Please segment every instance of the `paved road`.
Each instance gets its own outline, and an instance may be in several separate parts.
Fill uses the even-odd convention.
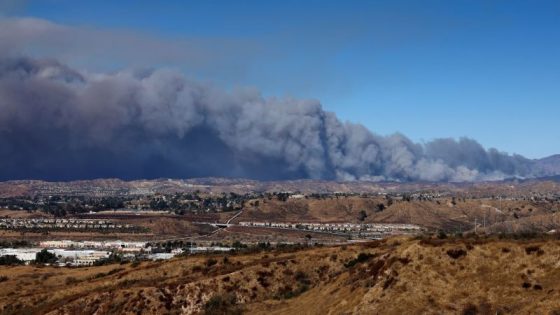
[[[229,223],[243,213],[243,210],[240,210],[240,211],[228,220],[227,219],[226,224],[231,224]]]

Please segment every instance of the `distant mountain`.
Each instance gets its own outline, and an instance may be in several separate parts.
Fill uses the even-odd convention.
[[[535,160],[534,166],[534,174],[539,177],[543,177],[556,176],[560,175],[560,154],[556,154],[545,158]]]
[[[513,177],[500,181],[480,182],[432,182],[422,181],[400,182],[347,181],[312,180],[308,179],[297,180],[263,181],[239,178],[221,178],[217,177],[182,179],[168,179],[164,178],[147,180],[137,180],[127,181],[113,178],[103,179],[54,182],[38,180],[26,180],[0,181],[0,198],[27,195],[56,195],[105,196],[140,195],[159,193],[169,194],[192,191],[198,191],[206,193],[222,193],[274,192],[285,191],[309,193],[332,193],[336,192],[377,193],[415,191],[427,190],[432,191],[463,191],[468,189],[482,193],[491,191],[496,194],[503,193],[511,187],[515,186],[518,191],[540,191],[547,192],[559,190],[560,176],[560,154],[540,159],[530,160],[531,175],[525,178]]]

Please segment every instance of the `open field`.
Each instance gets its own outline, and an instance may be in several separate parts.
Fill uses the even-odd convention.
[[[4,285],[0,286],[0,308],[3,314],[140,314],[144,313],[191,314],[199,313],[216,314],[226,313],[271,314],[471,314],[556,314],[560,309],[560,242],[554,239],[540,240],[507,240],[477,238],[421,239],[395,238],[354,245],[288,250],[274,250],[250,253],[202,255],[175,258],[169,261],[81,268],[62,268],[27,266],[1,268]]]
[[[52,218],[53,216],[47,213],[42,212],[38,211],[28,212],[30,211],[17,211],[5,209],[0,209],[0,217],[5,218],[21,218],[25,219],[30,218]]]

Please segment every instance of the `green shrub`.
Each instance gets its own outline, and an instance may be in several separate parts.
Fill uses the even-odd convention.
[[[467,253],[464,249],[460,249],[460,248],[458,249],[450,249],[446,252],[448,256],[454,259],[457,259],[461,257],[466,255]]]
[[[290,286],[286,286],[280,289],[278,293],[275,296],[276,299],[290,299],[298,296],[307,291],[309,288],[308,286],[303,284],[304,285],[299,285],[294,291]]]
[[[538,256],[540,256],[544,254],[544,251],[538,246],[528,246],[530,247],[526,247],[525,250],[528,255],[535,253],[537,253]]]
[[[65,284],[68,285],[74,284],[78,282],[78,280],[74,277],[67,277],[65,280]]]
[[[235,294],[231,293],[224,294],[217,294],[213,296],[205,303],[204,307],[203,314],[208,315],[238,315],[242,314],[242,309],[237,303],[237,299]]]
[[[304,285],[308,285],[311,284],[311,280],[310,282],[308,275],[305,272],[301,271],[297,271],[294,276],[295,280]]]
[[[3,255],[5,256],[0,256],[0,265],[20,265],[24,263],[24,262],[20,260],[14,255]]]
[[[58,260],[55,254],[48,252],[47,249],[44,249],[42,250],[36,254],[36,257],[35,262],[41,264],[47,264],[54,263]]]
[[[206,262],[206,266],[210,267],[216,264],[217,264],[217,260],[213,258],[209,258]]]
[[[360,253],[356,258],[351,260],[346,263],[345,262],[345,267],[349,268],[355,266],[356,264],[365,262],[374,256],[372,254],[364,253]]]

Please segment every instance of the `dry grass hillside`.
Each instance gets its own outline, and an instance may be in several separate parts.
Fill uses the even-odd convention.
[[[466,231],[472,229],[476,221],[480,228],[486,227],[491,232],[519,232],[523,229],[544,232],[560,227],[560,221],[555,218],[556,213],[560,211],[560,204],[556,201],[534,201],[523,199],[502,200],[489,198],[479,198],[475,199],[446,197],[429,200],[393,200],[389,202],[386,197],[332,196],[319,199],[312,198],[292,199],[285,201],[274,199],[265,199],[255,200],[246,205],[243,213],[235,221],[248,221],[335,222],[358,222],[359,214],[362,210],[368,215],[363,222],[408,223],[417,224],[430,229],[440,229],[450,231]]]
[[[357,221],[358,215],[361,210],[365,210],[372,213],[378,204],[384,201],[384,197],[371,197],[367,198],[355,197],[329,197],[322,199],[316,199],[312,198],[304,199],[290,199],[286,201],[282,201],[275,199],[260,199],[252,202],[254,206],[246,206],[242,215],[235,220],[237,221],[251,220],[274,221],[299,221],[348,222]]]
[[[21,211],[8,210],[6,209],[1,209],[0,212],[0,217],[3,218],[14,218],[23,219],[44,218],[51,218],[54,217],[50,214],[42,212],[34,211],[35,212]]]
[[[82,268],[61,268],[28,266],[1,268],[0,311],[4,314],[291,314],[560,314],[560,241],[552,239],[528,240],[505,240],[470,237],[453,239],[413,239],[397,238],[367,243],[344,246],[280,250],[232,255],[215,255],[182,257],[164,262],[150,262]]]

